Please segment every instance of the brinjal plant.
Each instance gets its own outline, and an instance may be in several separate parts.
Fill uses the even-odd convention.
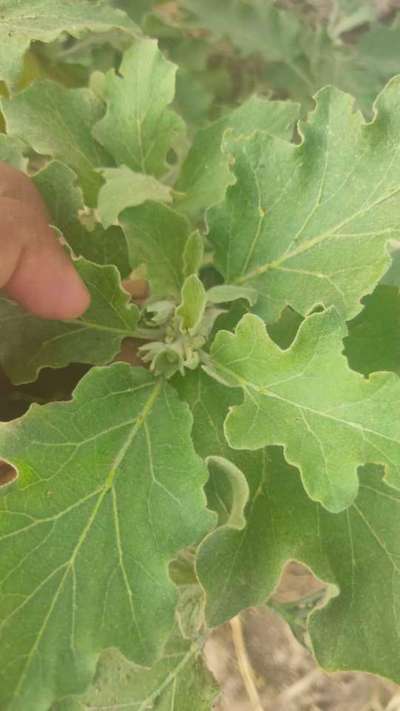
[[[86,709],[209,710],[218,695],[217,684],[203,662],[203,648],[211,630],[251,607],[270,603],[287,562],[300,561],[321,581],[321,593],[307,611],[305,640],[324,670],[364,670],[400,682],[400,280],[397,255],[400,236],[400,76],[397,17],[380,17],[373,3],[336,2],[324,17],[313,3],[278,3],[267,0],[182,0],[156,3],[149,0],[0,0],[1,159],[29,175],[47,206],[56,239],[61,241],[90,292],[92,302],[84,315],[71,321],[41,320],[4,296],[0,298],[0,363],[12,385],[3,393],[0,452],[3,469],[13,472],[0,489],[0,708],[5,711],[82,711]],[[128,288],[139,279],[147,284],[146,296],[136,303]],[[134,355],[122,363],[120,352],[127,343]]]

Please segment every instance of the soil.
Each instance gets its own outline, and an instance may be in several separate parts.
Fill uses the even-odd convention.
[[[319,668],[309,651],[296,640],[286,622],[270,608],[248,610],[240,615],[247,654],[260,703],[251,702],[245,687],[240,669],[240,662],[233,640],[233,628],[229,623],[215,631],[206,645],[207,662],[221,688],[221,694],[214,706],[214,711],[305,711],[400,711],[400,687],[372,675],[364,673],[326,673]],[[292,601],[313,592],[320,586],[307,569],[298,564],[289,564],[275,597],[280,602]]]

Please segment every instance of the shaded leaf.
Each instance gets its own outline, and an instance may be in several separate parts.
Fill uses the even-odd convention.
[[[153,297],[179,299],[181,288],[184,282],[185,260],[185,248],[191,231],[190,224],[183,216],[167,206],[157,203],[148,203],[136,208],[130,208],[121,213],[119,221],[126,237],[132,267],[145,266]]]
[[[1,595],[0,649],[1,665],[0,700],[3,709],[49,708],[55,700],[84,691],[94,673],[98,656],[104,648],[115,647],[135,663],[150,665],[159,656],[173,626],[176,597],[166,566],[181,548],[200,540],[214,519],[206,510],[202,488],[206,479],[205,467],[194,453],[190,438],[191,418],[186,408],[167,385],[155,380],[148,372],[121,363],[107,368],[92,370],[80,383],[71,402],[32,408],[24,418],[0,427],[0,455],[19,470],[19,487],[0,501]],[[88,562],[93,575],[88,576]]]
[[[85,211],[83,196],[82,192],[78,186],[76,173],[66,165],[57,161],[51,161],[46,167],[37,173],[32,178],[42,195],[47,205],[52,220],[52,224],[59,229],[67,243],[77,256],[82,256],[89,260],[102,265],[116,265],[122,277],[127,277],[131,271],[126,240],[120,227],[114,226],[106,230],[99,225],[95,225],[91,231],[85,228],[80,220],[79,215],[83,218]]]
[[[318,662],[329,670],[360,669],[399,679],[400,669],[397,651],[400,638],[397,551],[400,532],[398,521],[399,493],[382,483],[379,468],[370,467],[361,470],[359,496],[348,510],[340,514],[332,514],[310,500],[304,491],[297,470],[285,462],[281,448],[269,447],[254,452],[230,449],[224,437],[223,425],[227,408],[238,403],[238,392],[210,380],[204,373],[196,372],[176,381],[181,396],[189,405],[194,416],[193,440],[197,450],[204,456],[209,452],[230,459],[244,474],[248,487],[248,501],[245,511],[246,524],[229,521],[231,498],[221,493],[219,472],[213,472],[207,484],[208,504],[219,513],[220,526],[203,541],[198,551],[197,571],[207,596],[206,621],[214,627],[230,619],[244,608],[264,604],[277,587],[287,561],[297,560],[310,567],[318,577],[328,583],[327,605],[313,614],[309,627]],[[246,504],[246,495],[243,489],[242,505]]]
[[[225,0],[223,5],[212,0],[179,0],[180,5],[193,13],[195,23],[207,28],[214,35],[218,37],[227,37],[245,54],[252,54],[259,51],[268,62],[284,61],[288,58],[292,60],[299,53],[299,35],[304,29],[294,14],[279,10],[271,0],[253,0],[249,2],[241,0]]]
[[[0,160],[5,162],[24,172],[27,166],[27,160],[24,156],[24,154],[26,147],[22,141],[4,134],[0,134]]]
[[[54,321],[40,319],[23,310],[20,306],[4,298],[0,298],[0,319],[2,334],[0,345],[0,363],[12,381],[17,384],[34,381],[40,370],[45,367],[59,368],[74,362],[102,365],[110,362],[118,352],[123,339],[133,335],[138,321],[139,311],[135,305],[129,303],[129,295],[122,289],[119,274],[114,266],[98,266],[81,258],[74,263],[91,294],[91,305],[81,318],[70,321]]]
[[[344,352],[348,359],[350,367],[365,375],[378,371],[392,371],[400,375],[400,296],[398,288],[384,285],[379,285],[373,294],[365,298],[365,305],[363,310],[348,326],[350,335],[344,339],[345,348]]]
[[[56,705],[51,711],[95,711],[105,707],[116,710],[122,707],[128,711],[137,711],[142,708],[157,711],[192,711],[194,704],[197,711],[209,711],[217,692],[216,686],[212,676],[207,670],[203,661],[200,648],[194,643],[184,641],[175,633],[168,642],[163,657],[149,670],[137,667],[127,661],[119,652],[112,650],[104,652],[99,661],[95,679],[91,687],[80,701],[68,700]]]
[[[246,524],[246,520],[244,516],[244,511],[248,502],[249,494],[249,488],[246,478],[239,468],[232,462],[223,457],[215,455],[207,458],[207,463],[210,473],[210,477],[206,487],[207,497],[210,508],[218,513],[220,525],[224,524],[228,525],[232,528],[242,529]]]
[[[329,671],[359,669],[400,679],[400,666],[397,652],[400,635],[398,620],[399,606],[398,588],[400,583],[397,555],[399,535],[398,510],[400,503],[399,494],[383,484],[377,469],[373,467],[362,470],[359,496],[347,511],[334,516],[309,499],[302,488],[296,471],[285,462],[280,448],[269,448],[262,453],[256,467],[249,465],[246,471],[252,493],[247,509],[247,526],[241,531],[225,525],[207,537],[199,550],[197,569],[208,596],[207,618],[210,624],[215,625],[229,619],[243,608],[261,604],[274,592],[287,562],[295,559],[310,567],[315,575],[329,584],[324,607],[315,610],[310,619],[308,629],[318,662]]]
[[[24,139],[37,153],[58,159],[73,168],[76,173],[88,204],[92,206],[96,204],[97,193],[102,183],[102,179],[95,169],[108,164],[110,160],[106,152],[93,138],[91,131],[94,124],[100,117],[104,110],[103,105],[89,89],[68,89],[48,79],[36,83],[10,100],[2,99],[2,109],[5,116],[8,133]]]
[[[120,11],[110,8],[108,4],[99,0],[92,2],[85,0],[33,0],[2,0],[0,23],[0,78],[13,85],[20,76],[22,70],[23,56],[33,40],[47,43],[54,41],[63,31],[76,36],[87,30],[102,32],[115,28],[133,35],[137,34],[139,30],[129,17]]]

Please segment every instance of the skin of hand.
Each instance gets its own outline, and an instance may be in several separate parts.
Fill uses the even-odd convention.
[[[90,299],[88,291],[49,225],[50,218],[42,199],[32,181],[18,170],[0,161],[0,289],[30,312],[40,317],[50,319],[71,319],[79,317],[89,307]]]

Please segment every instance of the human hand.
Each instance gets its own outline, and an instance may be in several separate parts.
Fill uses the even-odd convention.
[[[7,164],[0,162],[0,288],[9,296],[35,315],[50,319],[71,319],[80,316],[89,306],[90,298],[87,290],[49,225],[49,215],[38,191],[28,177]]]

